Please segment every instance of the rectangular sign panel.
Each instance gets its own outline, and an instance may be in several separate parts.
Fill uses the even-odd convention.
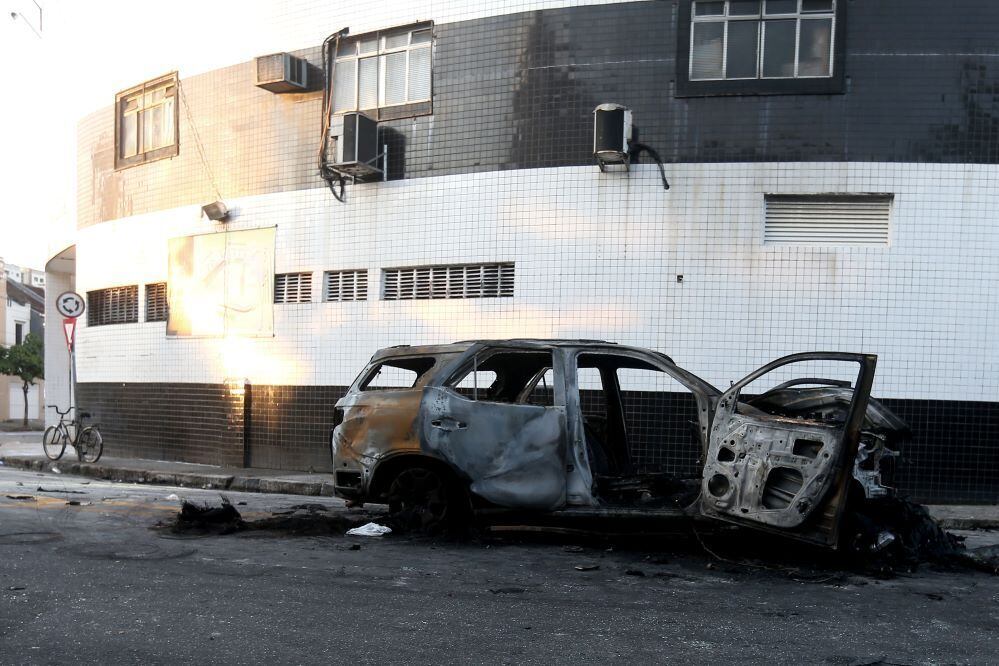
[[[182,237],[169,240],[167,336],[201,336],[212,337],[235,336],[253,337],[273,335],[273,295],[275,227]]]

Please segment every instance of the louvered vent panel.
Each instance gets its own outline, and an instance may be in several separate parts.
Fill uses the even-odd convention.
[[[367,270],[347,270],[345,271],[327,271],[324,275],[324,301],[330,302],[335,301],[362,301],[367,299]]]
[[[765,202],[766,210],[764,244],[855,245],[867,245],[884,246],[888,244],[890,211],[893,199],[892,195],[766,195]]]
[[[167,307],[167,286],[165,282],[145,284],[145,322],[166,321],[168,312]]]
[[[276,274],[275,279],[274,303],[304,303],[311,302],[312,290],[312,274],[308,271],[298,273]]]
[[[94,326],[127,323],[136,323],[138,319],[138,285],[130,285],[87,292],[88,312],[87,326]]]
[[[514,295],[515,268],[513,263],[454,265],[383,269],[383,300],[416,300],[509,297]]]

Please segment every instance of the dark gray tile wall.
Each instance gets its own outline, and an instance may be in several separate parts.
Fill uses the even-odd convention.
[[[390,145],[390,177],[409,178],[488,170],[582,165],[592,163],[592,110],[598,103],[615,102],[632,107],[640,139],[673,162],[798,161],[999,162],[999,67],[994,36],[999,30],[999,3],[880,0],[876,2],[850,1],[846,27],[845,94],[760,95],[676,98],[677,3],[663,0],[529,12],[436,26],[433,115],[382,122],[383,140]],[[105,220],[188,204],[205,204],[217,198],[197,148],[199,142],[224,198],[322,186],[315,163],[320,134],[321,92],[275,95],[253,86],[253,63],[246,63],[182,79],[179,156],[119,171],[113,171],[113,115],[110,107],[81,121],[79,136],[79,225],[84,226]],[[319,45],[297,53],[321,68]]]
[[[328,443],[335,402],[346,393],[346,386],[251,386],[244,396],[235,395],[225,385],[151,383],[147,384],[83,383],[78,386],[78,403],[91,412],[104,433],[106,455],[238,466],[245,462],[254,467],[325,472],[332,471]],[[999,449],[993,445],[994,434],[999,431],[999,403],[886,399],[881,401],[905,420],[914,433],[896,464],[895,481],[900,491],[922,502],[994,503],[999,495]],[[627,395],[627,416],[637,424],[633,454],[640,469],[696,475],[699,455],[689,421],[693,405],[688,394]],[[249,423],[244,422],[245,399],[249,401]]]

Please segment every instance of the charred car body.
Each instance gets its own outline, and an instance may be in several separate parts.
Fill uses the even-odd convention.
[[[599,341],[559,340],[483,340],[436,346],[388,348],[377,352],[337,405],[331,440],[336,494],[351,501],[388,503],[394,512],[407,512],[427,526],[470,511],[527,510],[553,516],[647,516],[714,519],[781,533],[823,545],[836,546],[846,502],[891,495],[881,475],[906,433],[906,424],[870,396],[876,362],[875,355],[828,352],[797,354],[778,359],[722,391],[677,365],[663,353]]]

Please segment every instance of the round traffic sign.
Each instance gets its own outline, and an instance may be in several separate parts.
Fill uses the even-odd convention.
[[[82,296],[74,292],[67,291],[60,294],[56,300],[56,308],[59,313],[65,317],[70,318],[76,318],[83,314],[85,307],[85,302]]]

